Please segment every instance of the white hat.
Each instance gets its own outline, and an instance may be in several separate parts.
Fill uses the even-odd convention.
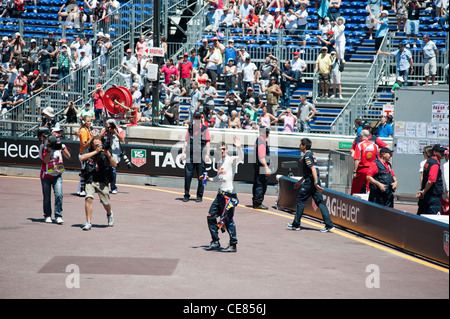
[[[43,111],[43,113],[52,118],[55,116],[55,112],[53,108],[51,107],[46,107]]]
[[[400,77],[397,77],[397,81],[405,82],[404,81],[404,80],[402,76],[398,76]]]
[[[31,39],[30,43],[35,42],[37,42],[36,39]]]
[[[3,36],[2,41],[8,41],[8,37],[7,36]]]
[[[345,20],[346,21],[344,17],[341,16],[337,18],[337,21],[341,19],[342,21],[343,19],[343,24],[345,24]]]
[[[101,31],[97,33],[97,36],[104,36],[103,32]]]
[[[104,37],[109,38],[110,38],[110,34],[106,33],[105,32]]]
[[[389,14],[388,10],[382,10],[381,13],[386,15],[390,15]]]

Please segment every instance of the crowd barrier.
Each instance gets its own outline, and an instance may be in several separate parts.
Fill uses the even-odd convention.
[[[383,242],[409,253],[415,254],[448,265],[449,263],[449,225],[445,223],[428,218],[372,203],[343,193],[325,188],[323,192],[324,200],[330,212],[332,222],[336,225]],[[277,204],[277,209],[295,212],[297,198],[299,189],[294,189],[295,179],[282,176],[279,179],[279,186]],[[320,211],[310,198],[303,214],[322,219]]]

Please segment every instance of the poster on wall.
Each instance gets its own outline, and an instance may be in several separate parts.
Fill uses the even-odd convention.
[[[443,101],[433,101],[432,103],[431,122],[434,123],[449,123],[449,102]]]

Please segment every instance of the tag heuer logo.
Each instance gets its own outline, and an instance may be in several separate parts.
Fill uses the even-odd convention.
[[[137,150],[133,149],[131,151],[131,161],[135,166],[139,167],[145,164],[146,162],[147,155],[147,151],[146,150],[138,149]]]

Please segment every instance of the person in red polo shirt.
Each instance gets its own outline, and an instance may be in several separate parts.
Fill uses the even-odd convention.
[[[245,37],[245,28],[247,28],[251,29],[253,35],[254,33],[255,35],[255,30],[258,28],[259,24],[259,20],[258,16],[254,13],[254,9],[250,9],[249,14],[245,19],[244,23],[242,25],[243,34]]]
[[[190,95],[190,91],[191,81],[193,77],[193,67],[192,62],[188,61],[188,57],[189,57],[188,53],[184,53],[183,58],[178,64],[177,68],[179,72],[179,79],[181,87],[185,89],[187,93],[187,95]]]
[[[368,139],[377,145],[380,149],[384,147],[388,147],[388,144],[385,142],[380,138],[376,136],[371,134],[371,127],[370,122],[367,122],[367,121],[363,123],[362,129],[364,129],[369,131],[369,137]],[[356,138],[355,138],[350,151],[352,157],[354,154],[356,145],[360,142],[361,142],[361,138],[359,134]]]
[[[354,171],[351,189],[351,195],[357,193],[361,193],[365,194],[369,185],[369,183],[366,178],[370,163],[374,162],[377,158],[378,154],[378,146],[368,139],[371,135],[369,131],[364,129],[360,134],[362,141],[356,145],[355,150],[353,157],[355,161],[354,167]]]

